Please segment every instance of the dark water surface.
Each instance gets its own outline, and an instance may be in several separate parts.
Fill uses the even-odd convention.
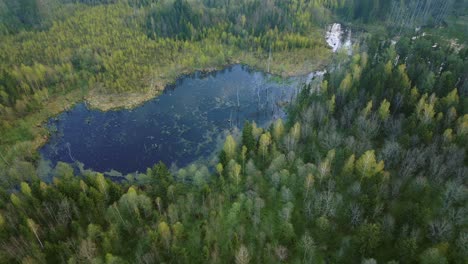
[[[184,166],[196,160],[210,156],[219,144],[222,132],[242,126],[244,120],[255,121],[258,125],[266,126],[273,120],[284,116],[283,102],[289,102],[297,92],[298,79],[283,80],[261,72],[253,71],[241,65],[237,65],[214,73],[206,74],[196,73],[178,80],[175,85],[168,87],[162,95],[132,110],[122,110],[105,112],[88,109],[84,103],[79,104],[69,111],[63,113],[49,122],[50,129],[53,133],[49,141],[40,151],[43,158],[51,161],[54,166],[59,161],[70,162],[79,161],[87,168],[102,172],[116,170],[123,173],[140,172],[160,161],[170,165],[174,163],[178,166]]]

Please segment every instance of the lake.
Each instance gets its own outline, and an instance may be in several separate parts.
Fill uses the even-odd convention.
[[[252,70],[245,66],[237,65],[209,74],[199,72],[180,78],[174,85],[168,86],[161,95],[131,110],[118,110],[104,112],[87,108],[85,103],[79,104],[47,122],[51,132],[50,141],[40,149],[40,153],[45,160],[50,160],[53,166],[60,161],[71,163],[80,162],[87,168],[100,172],[115,170],[122,173],[143,172],[149,167],[160,161],[169,166],[174,165],[181,167],[198,160],[210,157],[219,146],[227,132],[241,129],[245,120],[254,121],[261,126],[266,127],[274,120],[285,117],[284,105],[298,93],[300,78],[282,79],[278,77]]]

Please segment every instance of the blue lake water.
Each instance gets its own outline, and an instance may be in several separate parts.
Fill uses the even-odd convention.
[[[201,158],[206,158],[213,154],[226,132],[241,127],[245,120],[254,121],[261,126],[267,126],[271,121],[284,116],[284,103],[290,101],[298,92],[298,78],[282,79],[238,65],[223,70],[208,74],[198,73],[181,78],[173,85],[166,88],[163,94],[132,110],[101,111],[88,109],[84,103],[79,104],[49,121],[49,127],[52,132],[49,142],[39,150],[43,158],[51,161],[53,166],[59,161],[72,163],[77,161],[83,163],[84,167],[101,172],[115,170],[123,173],[142,172],[161,160],[167,165],[185,166]]]

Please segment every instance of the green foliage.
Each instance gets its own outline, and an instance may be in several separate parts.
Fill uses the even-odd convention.
[[[356,162],[356,170],[362,178],[370,178],[374,176],[383,171],[384,167],[384,161],[377,162],[376,159],[374,150],[367,150]]]
[[[373,102],[371,99],[367,104],[365,108],[362,110],[362,114],[365,118],[366,117],[371,113],[373,106]]]
[[[164,241],[166,245],[169,245],[171,237],[171,232],[169,227],[168,224],[163,221],[164,222],[160,222],[158,226],[158,232],[161,237]]]
[[[220,177],[222,176],[223,170],[223,165],[220,163],[219,162],[216,166],[216,170]]]
[[[199,11],[192,8],[188,2],[184,0],[176,0],[172,3],[161,3],[155,6],[149,14],[147,20],[148,27],[150,30],[150,36],[167,38],[165,37],[178,38],[188,40],[196,37],[194,30],[197,29],[201,29],[202,12]]]
[[[382,237],[381,230],[380,226],[377,224],[363,224],[358,231],[358,237],[360,248],[360,252],[364,255],[372,255],[373,251],[377,248],[382,241]]]
[[[340,92],[345,93],[347,93],[350,89],[352,85],[352,78],[351,74],[348,73],[344,79],[342,80],[339,88]]]
[[[256,141],[253,134],[253,128],[251,123],[249,122],[245,122],[242,132],[242,145],[247,147],[247,151],[251,151],[256,149]]]
[[[345,176],[349,174],[352,174],[354,170],[355,164],[355,156],[353,153],[346,161],[343,167],[342,174]]]
[[[236,142],[232,136],[233,135],[228,135],[226,138],[223,148],[224,153],[226,153],[226,156],[227,160],[231,160],[231,159],[235,158],[236,154],[236,150],[237,146]]]
[[[451,43],[433,36],[404,36],[395,45],[379,36],[369,37],[363,46],[366,50],[335,66],[323,78],[319,92],[306,85],[290,107],[287,122],[278,119],[268,130],[248,122],[244,125],[241,142],[228,135],[213,171],[202,164],[172,170],[160,163],[128,181],[112,182],[102,174],[89,171],[76,172],[69,164],[58,163],[52,171],[54,178],[49,182],[40,181],[36,175],[34,158],[27,162],[17,159],[0,149],[3,173],[16,176],[17,181],[0,188],[0,262],[11,263],[294,263],[465,263],[467,235],[464,215],[468,201],[466,189],[468,118],[466,111],[466,48],[453,48]],[[68,4],[75,12],[42,31],[26,31],[1,37],[0,96],[3,132],[0,143],[4,146],[36,137],[29,123],[16,122],[18,117],[41,108],[47,98],[81,88],[84,80],[90,80],[86,85],[112,92],[134,91],[152,82],[147,77],[159,71],[177,72],[209,65],[211,58],[223,53],[220,63],[240,50],[259,49],[287,50],[314,46],[315,41],[305,39],[323,11],[332,10],[340,15],[363,21],[373,21],[396,1],[133,1],[117,4],[112,1],[83,1],[79,4]],[[20,144],[11,148],[14,153],[33,149],[31,144]],[[167,68],[153,64],[157,60],[171,67]],[[428,18],[434,14],[430,8]]]
[[[283,136],[284,132],[285,129],[283,124],[282,119],[279,119],[274,123],[273,128],[273,137],[277,143],[278,143]]]
[[[32,195],[31,190],[31,189],[27,183],[23,182],[21,184],[21,191],[25,196],[30,197]]]
[[[387,120],[390,114],[390,102],[388,102],[385,98],[381,103],[380,108],[379,106],[378,112],[380,119],[385,121],[386,120]]]
[[[437,248],[429,248],[421,254],[420,259],[420,263],[423,264],[443,264],[448,263],[447,260],[440,252]]]
[[[270,147],[271,141],[271,135],[268,131],[267,133],[265,133],[260,136],[259,145],[259,149],[261,152],[264,160],[267,153],[269,145]]]

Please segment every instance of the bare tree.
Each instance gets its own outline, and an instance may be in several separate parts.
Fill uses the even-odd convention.
[[[250,257],[249,252],[246,246],[245,245],[241,245],[237,252],[235,256],[235,263],[238,264],[248,264],[250,261]]]

